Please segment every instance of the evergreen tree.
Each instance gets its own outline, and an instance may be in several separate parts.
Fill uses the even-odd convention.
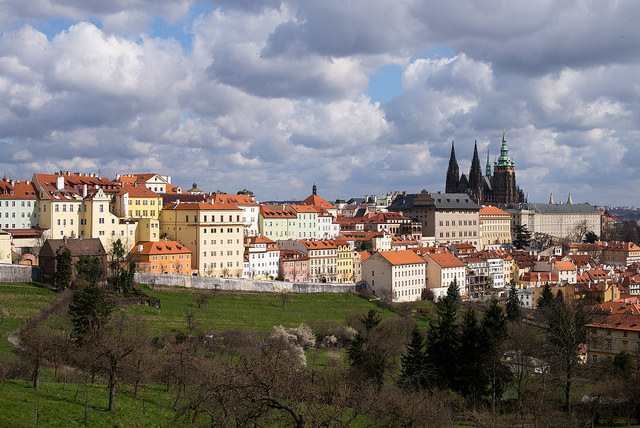
[[[429,384],[429,368],[427,362],[425,339],[417,326],[413,326],[411,342],[406,346],[406,353],[401,356],[401,373],[399,381],[400,385],[414,389],[425,389]]]
[[[114,307],[114,305],[103,289],[95,286],[89,286],[84,289],[75,293],[69,307],[68,311],[72,324],[72,336],[80,343],[95,339],[99,337],[104,326],[107,322]]]
[[[504,363],[502,358],[503,354],[502,346],[508,336],[507,323],[507,319],[502,308],[497,300],[493,299],[489,308],[485,314],[482,321],[482,335],[483,353],[486,359],[485,364],[485,368],[488,380],[488,392],[491,396],[492,408],[495,409],[495,403],[500,399],[511,374],[509,369]]]
[[[459,303],[461,300],[460,291],[459,286],[457,282],[457,277],[454,277],[453,281],[452,281],[448,287],[447,292],[447,297],[454,303]]]
[[[113,288],[118,292],[122,292],[127,278],[125,263],[126,251],[120,239],[115,240],[109,252],[109,267],[110,271],[109,282]]]
[[[55,274],[54,279],[56,288],[60,289],[64,289],[69,288],[71,282],[72,276],[72,258],[71,251],[66,247],[60,247],[56,253],[56,259]]]
[[[457,371],[458,351],[460,343],[460,336],[458,327],[456,323],[456,306],[449,297],[446,297],[438,303],[438,319],[437,323],[431,327],[427,340],[426,348],[427,354],[427,361],[434,371],[434,375],[436,382],[439,386],[444,388],[453,386],[457,375]]]
[[[545,284],[541,296],[538,300],[537,305],[540,308],[546,307],[550,306],[553,302],[554,301],[554,297],[550,287],[549,284]]]
[[[460,392],[464,397],[468,398],[474,403],[478,401],[486,390],[487,378],[484,368],[484,356],[481,343],[482,339],[482,330],[478,322],[475,310],[468,308],[463,315],[460,340],[458,372],[458,376],[456,380],[456,390]]]
[[[76,269],[78,278],[86,280],[90,285],[95,285],[104,276],[103,267],[102,263],[98,257],[92,256],[80,256],[78,260],[75,264]]]
[[[526,226],[522,225],[515,225],[513,231],[515,238],[513,244],[516,248],[521,249],[530,245],[531,241],[531,232],[529,232]]]
[[[357,334],[355,339],[349,347],[347,351],[347,355],[350,365],[358,370],[366,377],[373,380],[380,386],[382,385],[388,357],[390,352],[375,340],[374,334],[381,320],[380,314],[374,310],[370,310],[367,314],[359,318],[362,328]]]
[[[512,283],[508,296],[506,307],[507,318],[511,321],[517,321],[520,317],[521,313],[519,301],[515,287]]]

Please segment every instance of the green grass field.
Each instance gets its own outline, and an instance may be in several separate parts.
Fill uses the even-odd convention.
[[[371,309],[382,311],[376,304],[353,294],[287,294],[287,300],[283,303],[281,295],[277,294],[222,293],[210,294],[208,302],[197,308],[196,297],[204,291],[177,288],[160,290],[156,287],[155,291],[145,288],[145,292],[160,299],[162,308],[154,308],[146,306],[130,306],[125,309],[135,315],[139,316],[146,321],[151,334],[155,336],[165,332],[187,332],[186,312],[192,311],[196,320],[197,330],[205,332],[216,332],[235,329],[260,332],[270,332],[275,325],[291,327],[304,323],[333,320],[344,325],[347,315],[358,313],[365,313]],[[394,312],[386,311],[383,316],[396,316]]]
[[[77,384],[67,382],[66,389],[63,389],[63,383],[43,382],[39,390],[32,389],[30,382],[18,380],[7,380],[4,387],[0,391],[0,427],[35,427],[36,405],[38,409],[37,427],[65,427],[84,426],[84,417],[85,383],[80,384],[79,392]],[[86,390],[88,399],[87,426],[98,427],[139,427],[182,426],[181,421],[174,421],[175,412],[171,408],[174,391],[167,393],[160,385],[152,385],[140,390],[138,398],[134,398],[130,386],[118,393],[116,401],[116,410],[112,412],[105,411],[108,404],[108,391],[103,383],[89,384]],[[143,396],[145,409],[143,413]]]
[[[0,358],[4,357],[10,354],[14,347],[7,341],[7,337],[27,320],[31,316],[37,315],[40,311],[59,297],[60,295],[48,289],[26,284],[12,284],[4,283],[0,285],[0,332],[1,336],[0,345]]]

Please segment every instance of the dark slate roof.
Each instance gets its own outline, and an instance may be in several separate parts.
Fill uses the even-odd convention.
[[[101,242],[98,238],[82,238],[76,239],[70,238],[65,241],[64,239],[48,239],[43,246],[41,251],[40,256],[47,255],[55,255],[58,249],[62,247],[67,247],[71,252],[72,256],[103,256],[107,254]]]
[[[203,194],[179,193],[181,194],[168,193],[160,194],[163,199],[163,206],[172,203],[174,203],[180,200],[180,202],[206,202],[206,196]]]
[[[462,193],[437,193],[431,195],[435,200],[435,204],[436,208],[441,209],[467,209],[478,210],[481,208],[468,194]]]
[[[404,194],[399,194],[388,208],[388,209],[393,211],[398,210],[409,209],[414,207],[414,200],[417,194],[410,194],[402,195]]]
[[[600,214],[600,212],[594,207],[587,203],[577,204],[555,204],[533,203],[523,204],[524,209],[532,210],[538,213],[545,214]]]
[[[352,198],[347,201],[348,204],[361,204],[365,202],[365,198]]]

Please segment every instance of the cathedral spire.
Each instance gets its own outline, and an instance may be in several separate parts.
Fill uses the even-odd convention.
[[[506,130],[503,130],[502,145],[501,144],[500,156],[494,166],[509,166],[513,167],[515,162],[511,159],[508,154],[508,149],[506,143]]]
[[[488,148],[487,155],[486,166],[485,175],[488,177],[492,176],[491,175],[491,166],[490,161],[489,150]]]
[[[550,193],[549,204],[554,204],[554,201],[552,193]]]
[[[481,165],[479,159],[477,147],[477,140],[474,143],[474,150],[471,167],[469,174],[469,189],[472,194],[478,200],[476,201],[481,201],[483,196],[483,185]]]
[[[571,193],[569,193],[567,201],[567,204],[573,204],[572,197],[571,198]]]
[[[454,141],[452,141],[450,158],[447,173],[446,180],[445,193],[455,193],[458,191],[458,187],[460,178],[459,167],[455,155]]]

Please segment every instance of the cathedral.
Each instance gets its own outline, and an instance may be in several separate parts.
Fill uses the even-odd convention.
[[[451,154],[446,179],[446,193],[466,193],[473,197],[479,204],[494,204],[499,205],[516,204],[525,202],[524,194],[516,184],[514,161],[509,157],[505,133],[503,133],[502,144],[499,157],[494,163],[493,176],[491,170],[488,152],[485,174],[483,175],[478,155],[477,144],[475,144],[471,168],[468,175],[460,174],[458,164],[456,160],[454,145],[452,141]]]

